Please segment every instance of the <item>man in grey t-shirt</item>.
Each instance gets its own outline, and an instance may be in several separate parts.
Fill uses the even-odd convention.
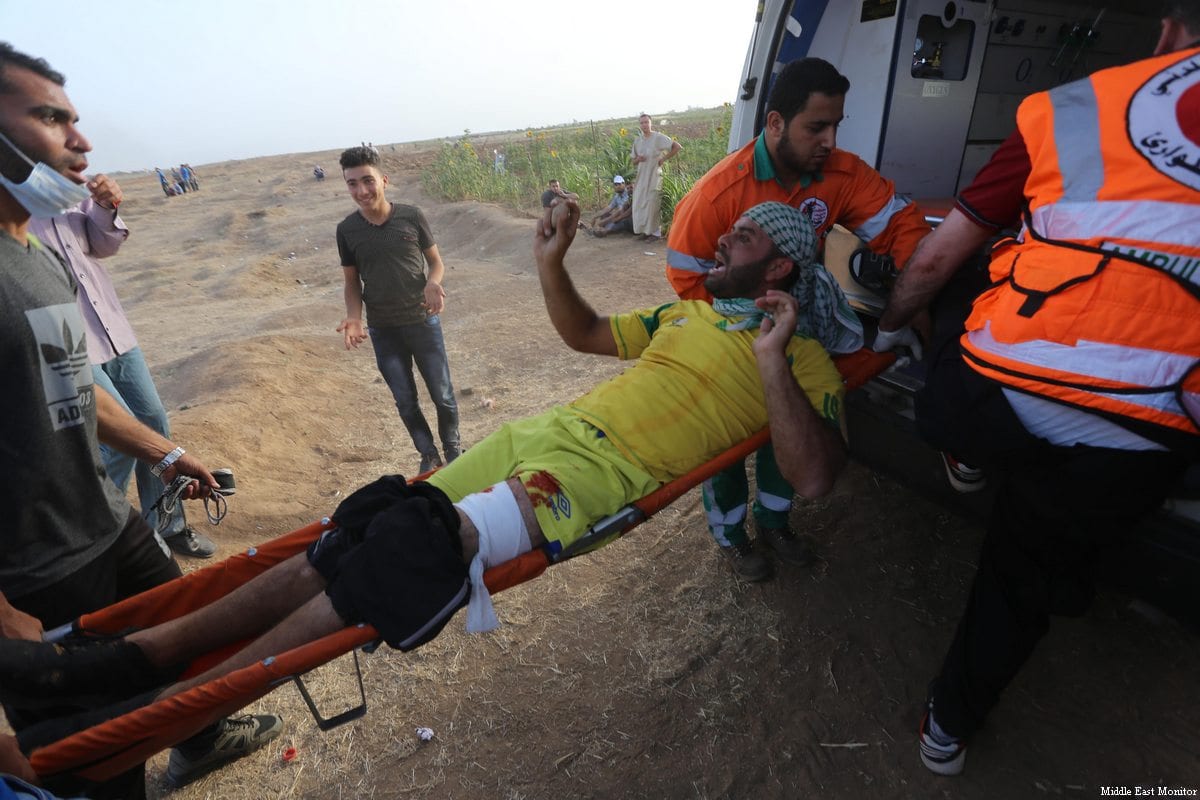
[[[198,459],[126,413],[113,397],[94,384],[74,281],[64,265],[27,230],[32,210],[45,217],[60,214],[85,197],[88,141],[76,127],[77,115],[63,88],[64,78],[42,60],[30,58],[0,41],[0,260],[0,386],[0,505],[7,515],[0,533],[0,637],[38,640],[43,631],[181,575],[177,563],[105,474],[99,455],[100,441],[148,464],[167,482],[180,475],[196,478],[184,496],[206,495],[217,481]],[[280,718],[266,715],[218,723],[172,752],[167,776],[178,784],[251,751],[278,735]],[[87,791],[91,798],[145,796],[141,768]],[[18,730],[37,721],[37,713],[25,708],[5,707],[10,724]]]
[[[453,461],[460,453],[459,418],[440,323],[445,294],[441,284],[445,269],[426,220],[418,207],[388,202],[384,193],[389,179],[382,171],[380,157],[373,148],[357,147],[344,151],[339,160],[348,189],[359,208],[336,227],[337,243],[344,275],[346,316],[336,330],[343,334],[346,349],[357,348],[367,337],[361,318],[364,304],[378,367],[392,393],[401,418],[420,456],[419,475],[443,463],[429,426],[419,407],[412,368],[415,361],[435,406],[445,462]]]

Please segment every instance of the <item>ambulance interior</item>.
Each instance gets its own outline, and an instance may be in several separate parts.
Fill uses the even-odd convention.
[[[858,155],[895,183],[898,192],[916,200],[934,225],[948,212],[958,191],[966,186],[1015,127],[1015,111],[1025,96],[1152,54],[1160,29],[1157,1],[1109,0],[1102,2],[1042,2],[1015,0],[763,0],[746,61],[733,114],[730,148],[741,147],[762,129],[772,77],[783,64],[811,55],[831,61],[851,82],[837,145]],[[990,505],[992,492],[960,496],[946,484],[939,455],[921,442],[913,424],[913,395],[923,384],[924,364],[910,361],[898,365],[846,399],[851,451],[859,460],[888,473],[948,506],[970,515],[982,515]],[[1200,625],[1200,588],[1188,587],[1200,573],[1200,469],[1194,466],[1183,486],[1148,526],[1135,553],[1121,555],[1140,564],[1135,591]],[[863,288],[849,275],[848,256],[862,244],[847,230],[835,228],[826,240],[825,263],[837,277],[868,328],[868,342],[885,299]],[[986,259],[984,253],[965,267],[937,303],[935,323],[952,325],[964,318],[974,293],[985,285]]]

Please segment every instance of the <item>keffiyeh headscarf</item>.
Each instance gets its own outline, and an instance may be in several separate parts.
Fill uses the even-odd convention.
[[[752,207],[743,215],[757,223],[779,251],[797,265],[800,274],[789,292],[799,303],[796,333],[819,341],[829,351],[836,354],[852,352],[863,347],[863,328],[837,282],[824,266],[815,262],[816,234],[810,219],[797,209],[780,202],[766,202]],[[730,330],[758,328],[765,313],[749,299],[743,298],[714,299],[714,309],[731,319],[726,328]]]

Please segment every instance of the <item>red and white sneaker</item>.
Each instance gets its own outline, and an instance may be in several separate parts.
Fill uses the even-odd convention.
[[[972,493],[986,488],[986,475],[982,469],[969,465],[957,459],[949,452],[942,451],[941,456],[949,482],[955,490],[961,493]]]

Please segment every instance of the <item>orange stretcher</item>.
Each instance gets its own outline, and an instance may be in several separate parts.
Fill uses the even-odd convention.
[[[364,715],[366,702],[327,720],[320,715],[299,678],[305,673],[345,653],[379,641],[374,627],[363,624],[345,629],[228,674],[174,696],[153,703],[34,750],[29,757],[35,771],[44,778],[67,773],[97,782],[111,778],[192,736],[212,723],[241,709],[285,683],[295,682],[320,728],[327,729]],[[73,630],[106,636],[148,627],[179,617],[216,600],[275,565],[305,550],[333,522],[326,518],[96,612],[82,616],[72,626]],[[537,577],[550,566],[596,548],[624,534],[708,478],[747,457],[770,439],[766,428],[707,463],[594,524],[578,541],[552,557],[539,548],[486,571],[484,581],[493,594]],[[863,350],[835,359],[848,390],[858,387],[893,363],[894,355]],[[240,642],[206,654],[190,664],[183,677],[198,675],[237,652],[247,642]]]

